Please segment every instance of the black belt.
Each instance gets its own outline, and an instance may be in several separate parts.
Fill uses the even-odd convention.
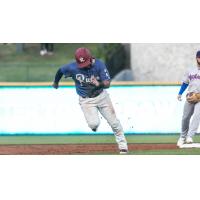
[[[89,96],[82,96],[82,98],[94,98],[98,96],[102,93],[102,91],[97,93],[96,93]]]

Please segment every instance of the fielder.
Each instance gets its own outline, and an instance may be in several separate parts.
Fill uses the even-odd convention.
[[[69,63],[60,67],[57,72],[53,84],[53,86],[56,90],[59,86],[59,82],[63,75],[66,77],[64,78],[71,77],[75,83],[76,91],[79,96],[79,103],[83,112],[88,125],[92,130],[92,131],[96,132],[98,127],[100,123],[100,120],[98,114],[98,110],[105,119],[106,119],[108,123],[111,127],[114,133],[115,137],[120,153],[123,154],[128,152],[128,148],[126,139],[124,135],[123,129],[120,122],[117,118],[111,101],[109,95],[105,89],[110,88],[110,78],[109,73],[104,63],[98,59],[93,58],[90,52],[87,48],[78,48],[75,52],[75,58],[76,62]]]
[[[182,119],[182,129],[179,140],[178,139],[177,146],[180,146],[186,143],[189,144],[189,143],[193,143],[193,137],[196,133],[199,126],[200,120],[200,52],[199,50],[196,54],[196,56],[197,66],[191,68],[185,73],[181,87],[177,97],[179,101],[181,101],[183,92],[188,88],[188,92],[186,96],[186,101],[184,105],[184,107]],[[192,115],[194,117],[191,119]]]

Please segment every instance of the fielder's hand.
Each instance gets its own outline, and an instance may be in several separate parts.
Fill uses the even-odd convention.
[[[56,89],[58,89],[59,85],[57,84],[59,83],[53,82],[52,87]]]
[[[177,98],[179,101],[182,101],[182,95],[178,95]]]
[[[195,93],[191,92],[187,94],[186,97],[187,101],[190,103],[196,103],[200,101],[200,93]]]

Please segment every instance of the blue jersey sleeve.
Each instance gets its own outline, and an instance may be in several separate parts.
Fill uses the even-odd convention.
[[[59,69],[56,74],[55,77],[54,81],[55,83],[59,83],[60,79],[62,78],[63,74],[61,71],[61,69]]]
[[[99,67],[100,71],[99,72],[100,80],[102,81],[106,80],[110,80],[110,76],[106,66],[103,62],[99,61]]]
[[[188,84],[183,82],[180,89],[178,94],[181,95],[182,95],[184,91],[185,91],[188,86]]]
[[[60,67],[61,72],[65,75],[65,78],[73,76],[72,75],[70,71],[72,71],[70,69],[70,65],[64,65]]]

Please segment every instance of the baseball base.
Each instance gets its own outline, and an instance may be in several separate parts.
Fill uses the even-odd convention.
[[[191,144],[184,144],[178,147],[181,148],[200,148],[200,143],[193,143]]]

